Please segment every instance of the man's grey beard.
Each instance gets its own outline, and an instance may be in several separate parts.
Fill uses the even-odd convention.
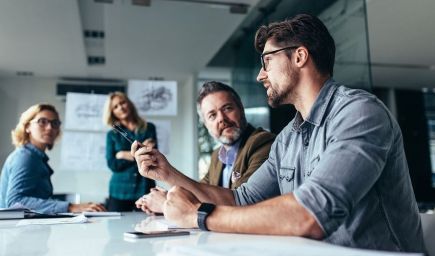
[[[240,137],[242,133],[242,129],[234,127],[233,126],[233,130],[231,134],[232,135],[226,136],[222,135],[216,139],[219,141],[219,142],[225,145],[231,145],[235,143]]]

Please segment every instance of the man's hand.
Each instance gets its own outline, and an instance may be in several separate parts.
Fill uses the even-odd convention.
[[[70,204],[68,208],[68,212],[82,212],[86,211],[93,212],[103,212],[107,211],[105,207],[101,204],[91,203],[83,203],[79,204]]]
[[[136,141],[132,144],[131,151],[131,155],[134,155],[137,163],[140,174],[145,177],[152,179],[166,182],[171,173],[172,172],[176,172],[175,168],[171,166],[163,154],[156,149],[149,146],[144,146]]]
[[[152,215],[156,213],[162,213],[163,211],[163,205],[166,199],[166,197],[167,191],[159,187],[154,187],[156,188],[151,188],[150,193],[146,195],[143,196],[136,201],[136,207],[140,209],[146,213],[150,215]]]
[[[163,206],[163,211],[165,218],[174,223],[181,228],[194,228],[198,227],[197,222],[197,210],[201,203],[191,192],[181,187],[175,186],[167,192],[167,199]]]
[[[152,148],[156,148],[156,143],[154,139],[150,138],[147,139],[142,142],[142,144],[143,146]]]

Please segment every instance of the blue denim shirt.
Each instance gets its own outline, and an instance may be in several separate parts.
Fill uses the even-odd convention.
[[[53,173],[53,171],[47,163],[49,159],[45,153],[30,143],[20,147],[16,148],[7,158],[3,167],[1,175],[0,188],[0,208],[10,207],[18,203],[20,205],[42,213],[50,213],[67,212],[69,203],[67,202],[50,199],[53,194],[53,187],[50,178]]]
[[[325,233],[325,241],[340,245],[352,247],[394,251],[425,252],[422,235],[421,222],[409,175],[400,128],[386,107],[374,96],[362,90],[350,89],[339,85],[330,78],[323,86],[306,120],[298,113],[278,136],[273,145],[268,159],[245,184],[234,191],[236,203],[240,205],[251,204],[283,194],[293,193],[297,201],[313,215]]]

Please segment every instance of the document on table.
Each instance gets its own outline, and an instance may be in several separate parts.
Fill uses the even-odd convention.
[[[88,218],[84,215],[80,215],[75,217],[59,218],[39,219],[27,219],[19,221],[16,225],[17,226],[38,225],[46,225],[67,224],[71,224],[84,223],[89,222]]]
[[[80,213],[60,213],[60,215],[71,216],[76,216],[83,215],[87,217],[106,217],[119,216],[123,215],[119,212],[82,212]]]
[[[87,217],[102,217],[117,216],[121,216],[121,213],[119,212],[83,212],[81,213]]]
[[[61,213],[57,213],[60,215],[67,216],[76,216],[83,215],[87,217],[108,217],[119,216],[123,215],[119,212],[75,212],[77,213],[71,212],[65,212]]]

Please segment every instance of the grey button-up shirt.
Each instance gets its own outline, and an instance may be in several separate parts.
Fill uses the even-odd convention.
[[[421,223],[409,175],[400,128],[386,107],[374,96],[362,90],[350,89],[339,85],[330,78],[323,86],[306,120],[298,113],[278,136],[273,145],[268,159],[253,175],[246,183],[233,192],[238,205],[251,204],[283,194],[294,193],[297,200],[315,217],[325,234],[325,241],[344,246],[384,250],[416,252],[424,252]]]

